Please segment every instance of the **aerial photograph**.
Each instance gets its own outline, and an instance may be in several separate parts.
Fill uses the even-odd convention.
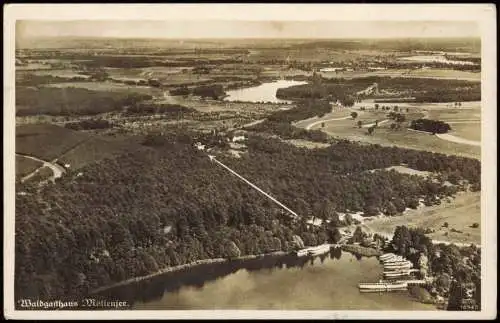
[[[15,246],[14,299],[17,310],[257,310],[481,311],[481,228],[481,125],[482,121],[481,70],[481,34],[475,21],[257,21],[227,20],[193,21],[17,20],[15,28]]]

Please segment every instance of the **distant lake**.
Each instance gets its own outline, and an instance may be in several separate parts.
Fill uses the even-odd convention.
[[[273,257],[242,262],[207,265],[199,268],[193,268],[184,273],[154,278],[151,282],[138,284],[134,287],[125,288],[111,295],[122,299],[127,296],[133,300],[133,310],[191,310],[230,309],[265,310],[437,310],[433,305],[423,304],[411,299],[407,291],[384,293],[359,293],[358,282],[376,282],[381,278],[382,268],[376,257],[357,257],[338,249],[321,257],[311,258],[299,258],[292,256]]]
[[[449,64],[462,65],[477,65],[473,62],[469,61],[453,60],[449,60],[443,55],[415,55],[417,56],[413,56],[400,58],[400,60],[418,62],[429,63],[433,62]]]
[[[264,83],[260,85],[252,87],[234,90],[227,91],[228,96],[223,99],[226,101],[257,102],[287,103],[291,103],[291,101],[278,99],[276,95],[277,90],[281,88],[285,88],[296,85],[306,84],[308,83],[304,81],[282,80],[277,81]]]
[[[321,67],[320,72],[334,72],[339,71],[345,69],[341,67],[328,67],[326,68],[322,68]]]

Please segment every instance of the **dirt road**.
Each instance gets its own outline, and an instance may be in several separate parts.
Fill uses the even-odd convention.
[[[34,171],[27,175],[22,178],[21,177],[21,182],[23,182],[29,179],[39,172],[41,168],[46,167],[50,168],[52,170],[53,174],[53,175],[48,179],[52,181],[62,176],[62,174],[66,172],[66,170],[62,167],[56,163],[57,160],[50,161],[52,162],[42,160],[38,158],[32,156],[20,154],[16,153],[16,156],[27,158],[37,161],[42,163],[42,166],[38,168]]]

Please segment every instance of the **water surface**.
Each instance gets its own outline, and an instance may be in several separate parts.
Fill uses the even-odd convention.
[[[360,281],[377,282],[381,275],[381,266],[376,258],[360,258],[348,253],[338,251],[339,254],[326,256],[322,260],[317,257],[311,265],[311,258],[291,266],[278,262],[271,266],[259,269],[257,262],[247,269],[236,269],[231,273],[211,281],[202,282],[198,281],[195,286],[183,286],[174,291],[164,291],[162,295],[158,295],[153,299],[138,301],[134,304],[133,309],[156,310],[221,309],[268,310],[437,310],[434,306],[417,302],[411,299],[406,291],[386,293],[360,293],[357,286]],[[162,289],[161,285],[156,285],[156,289]]]
[[[279,99],[276,96],[276,91],[281,88],[285,88],[296,85],[306,84],[307,82],[303,81],[283,80],[279,80],[279,81],[263,83],[263,84],[257,86],[246,88],[227,91],[228,96],[223,99],[227,101],[258,102],[286,103],[291,103],[291,101]]]

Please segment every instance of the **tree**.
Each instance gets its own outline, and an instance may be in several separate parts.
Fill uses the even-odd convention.
[[[376,111],[377,110],[379,109],[379,105],[377,102],[374,106]]]
[[[368,134],[371,135],[373,134],[375,128],[376,127],[372,126],[368,128]]]
[[[352,112],[351,115],[352,119],[356,119],[358,115],[358,113],[356,112]]]
[[[225,256],[228,258],[236,258],[240,256],[241,254],[241,252],[237,245],[236,246],[235,242],[227,240],[225,247]]]
[[[393,108],[396,113],[399,109],[400,108],[396,105],[397,106],[393,106],[395,107]]]
[[[325,127],[325,123],[323,121],[321,124],[322,129],[323,128]]]
[[[337,227],[329,227],[327,230],[328,238],[331,244],[332,243],[337,243],[343,237]]]
[[[390,216],[392,216],[396,214],[397,214],[397,210],[393,203],[391,202],[390,201],[387,205],[386,210],[385,208],[385,213]]]
[[[466,294],[466,291],[463,284],[462,285],[461,281],[455,279],[455,280],[452,281],[449,294],[447,311],[460,311],[464,310],[462,304]]]
[[[362,121],[360,120],[357,122],[358,128],[361,128],[362,126]]]
[[[353,242],[362,242],[365,236],[365,235],[362,230],[360,226],[357,226],[353,234],[353,238],[352,236]]]

